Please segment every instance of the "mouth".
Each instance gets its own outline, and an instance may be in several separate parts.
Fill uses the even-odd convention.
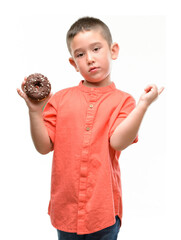
[[[100,68],[96,67],[91,67],[89,70],[89,72],[95,72]]]

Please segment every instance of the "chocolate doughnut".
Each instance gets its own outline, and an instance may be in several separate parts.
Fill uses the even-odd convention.
[[[24,85],[24,91],[26,94],[31,100],[38,101],[44,100],[50,93],[51,89],[51,85],[48,79],[48,78],[43,75],[39,73],[35,73],[28,76],[25,84]]]

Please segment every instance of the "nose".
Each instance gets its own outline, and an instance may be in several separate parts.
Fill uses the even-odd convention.
[[[86,56],[87,64],[89,65],[95,62],[93,55],[91,52],[87,52]]]

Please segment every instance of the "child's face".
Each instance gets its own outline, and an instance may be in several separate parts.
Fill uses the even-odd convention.
[[[110,83],[111,61],[112,59],[116,59],[118,55],[119,50],[119,46],[115,43],[109,46],[107,42],[104,38],[99,30],[92,30],[90,31],[86,31],[78,33],[74,38],[71,43],[71,53],[72,57],[69,60],[70,62],[75,68],[84,78],[88,82],[92,84],[96,84],[96,83],[100,86],[105,86]]]

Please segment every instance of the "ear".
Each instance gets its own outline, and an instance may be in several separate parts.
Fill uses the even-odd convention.
[[[113,43],[111,46],[111,56],[113,60],[116,60],[118,56],[119,52],[119,47],[118,43]]]
[[[79,70],[73,58],[71,56],[69,59],[70,64],[74,67],[77,72],[79,72]]]

